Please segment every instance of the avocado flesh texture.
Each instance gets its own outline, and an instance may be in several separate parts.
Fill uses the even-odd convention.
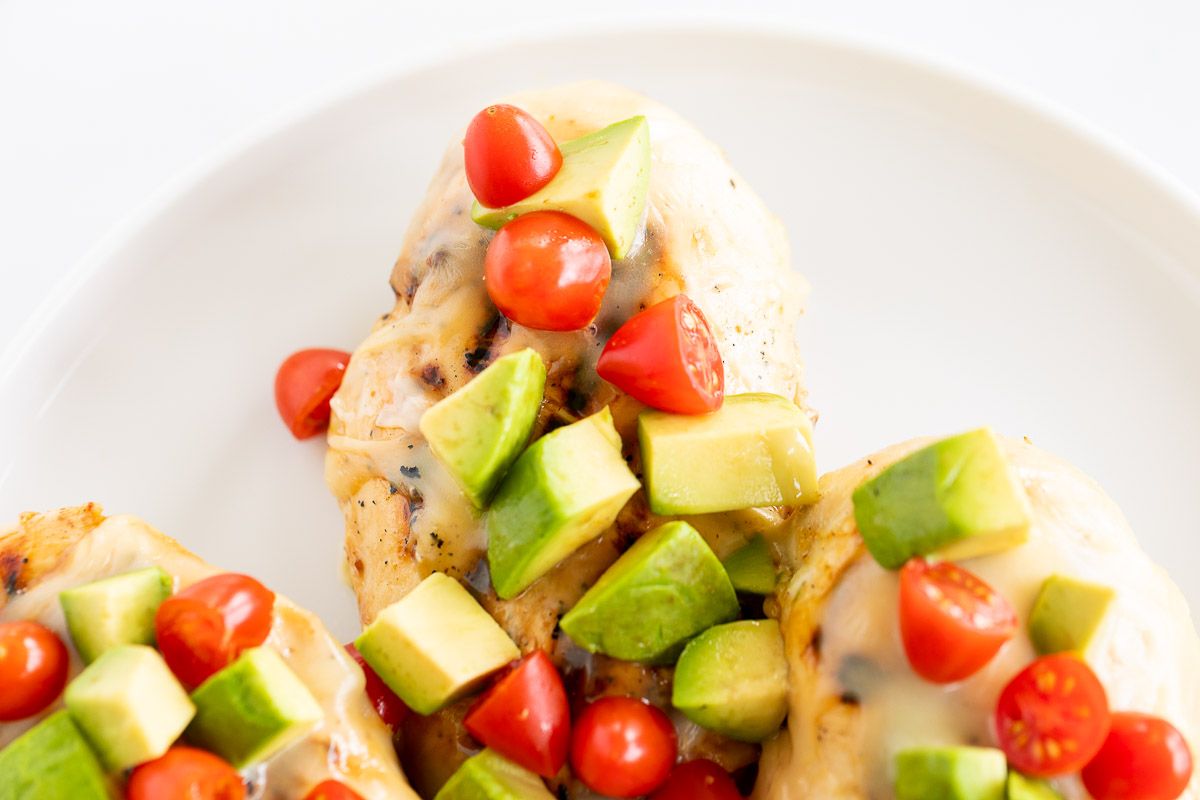
[[[726,558],[723,563],[732,584],[737,591],[761,595],[770,595],[775,591],[777,580],[776,566],[765,538],[761,535],[755,535],[751,540]]]
[[[650,176],[650,133],[646,117],[636,116],[561,145],[562,163],[560,170],[548,184],[531,196],[504,208],[490,209],[475,202],[472,209],[472,219],[482,226],[497,229],[517,216],[538,210],[553,210],[567,213],[589,224],[604,239],[614,259],[625,258],[635,241],[645,208]]]
[[[469,693],[495,672],[520,656],[519,650],[505,632],[458,581],[441,573],[433,573],[403,598],[384,609],[355,642],[360,654],[385,683],[411,708],[420,714],[428,715]]]
[[[420,421],[420,429],[435,455],[454,478],[470,501],[478,508],[484,508],[505,474],[526,444],[536,419],[542,401],[546,375],[546,366],[536,351],[528,348],[499,358],[461,388],[426,411]]]
[[[118,796],[111,788],[101,764],[67,710],[62,710],[47,717],[0,751],[0,800],[112,800]]]
[[[110,648],[127,644],[153,645],[155,640],[154,620],[159,605],[172,594],[173,579],[159,567],[149,567],[93,582],[60,593],[59,599],[73,643],[85,664],[89,664]]]
[[[1010,772],[1007,781],[1006,800],[1062,800],[1062,796],[1045,781],[1026,777],[1016,772]]]
[[[1029,637],[1040,656],[1061,652],[1071,652],[1083,656],[1105,620],[1110,605],[1116,594],[1112,588],[1060,575],[1052,575],[1044,582],[1028,619]]]
[[[640,486],[621,454],[621,442],[607,407],[596,414],[551,432],[537,440],[518,458],[497,493],[488,515],[488,558],[492,581],[499,598],[511,599],[577,549],[613,524],[622,507]]]
[[[727,396],[720,410],[705,415],[679,415],[658,411],[645,411],[638,417],[638,429],[647,495],[652,512],[664,515],[700,514],[767,506],[794,506],[815,502],[819,493],[812,444],[812,425],[807,415],[795,404],[780,396],[760,392]]]
[[[788,670],[781,631],[776,620],[746,620],[712,627],[689,642],[679,657],[674,677],[672,704],[683,714],[702,727],[741,741],[760,742],[774,735],[779,729],[787,713]]]
[[[736,595],[721,563],[698,532],[684,521],[670,522],[643,535],[599,579],[561,620],[560,627],[582,648],[628,661],[659,664],[672,662],[688,639],[716,624],[735,619],[739,611]]]
[[[895,800],[1005,800],[1007,766],[1003,752],[995,748],[965,747],[919,747],[901,751],[896,757]]]
[[[1026,542],[1030,523],[1030,508],[1025,492],[1009,465],[999,441],[990,429],[983,428],[941,440],[900,460],[857,488],[853,495],[855,518],[866,546],[880,566],[896,570],[914,556],[934,556],[949,560],[959,560],[994,554]]]
[[[553,796],[538,775],[504,758],[490,749],[485,749],[463,763],[436,795],[434,800],[555,800]]]

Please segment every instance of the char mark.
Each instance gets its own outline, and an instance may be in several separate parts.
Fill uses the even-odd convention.
[[[464,352],[464,365],[470,373],[477,374],[487,367],[497,356],[500,349],[507,340],[511,332],[511,324],[507,318],[497,312],[477,336],[474,347]]]

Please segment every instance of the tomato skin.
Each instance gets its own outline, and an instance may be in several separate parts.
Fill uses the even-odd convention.
[[[913,670],[926,680],[936,683],[950,683],[965,679],[984,667],[1018,631],[1018,616],[1010,603],[985,582],[967,570],[948,562],[930,563],[920,558],[913,558],[903,567],[900,574],[900,628],[906,653]]]
[[[506,674],[502,676],[472,708],[464,719],[465,726],[474,738],[509,759],[547,778],[555,777],[566,762],[570,740],[570,713],[567,695],[559,673],[546,653],[540,649],[525,658]]]
[[[0,722],[11,722],[32,716],[46,709],[61,694],[66,682],[69,664],[69,654],[62,640],[50,629],[34,621],[0,622]]]
[[[305,800],[362,800],[360,795],[339,781],[331,779],[319,784],[305,796]]]
[[[506,317],[529,328],[553,331],[572,331],[587,327],[598,313],[611,277],[611,259],[603,239],[586,223],[565,213],[554,211],[537,211],[517,217],[503,226],[489,244],[485,259],[485,284],[491,300]]]
[[[697,759],[680,764],[673,769],[664,784],[652,794],[650,800],[743,800],[731,776],[721,767],[714,762],[704,759]]]
[[[1127,712],[1113,713],[1108,736],[1096,755],[1082,770],[1082,780],[1090,795],[1096,800],[1174,800],[1186,790],[1193,771],[1193,759],[1187,743],[1180,732],[1167,721],[1150,715]]]
[[[1092,759],[1104,742],[1109,730],[1110,716],[1106,694],[1099,680],[1083,660],[1069,654],[1056,654],[1037,659],[1014,677],[1001,693],[995,713],[995,729],[1000,747],[1005,753],[1011,766],[1025,774],[1044,778],[1077,772]]]
[[[177,798],[181,800],[244,800],[246,793],[241,777],[229,764],[217,756],[206,751],[184,746],[175,746],[158,759],[136,767],[131,774],[126,792],[126,800],[164,800]]]
[[[645,404],[664,411],[681,414],[698,414],[711,412],[721,408],[724,394],[724,368],[714,335],[703,313],[690,299],[681,294],[656,304],[636,314],[624,323],[607,342],[597,362],[597,372],[605,380]]]
[[[609,696],[598,699],[588,705],[576,721],[571,742],[570,762],[576,776],[596,793],[617,798],[629,798],[650,793],[666,780],[675,762],[677,751],[676,733],[668,717],[658,708],[631,697]]]
[[[243,650],[260,645],[267,638],[273,621],[275,594],[250,576],[226,573],[207,578],[182,590],[162,603],[157,612],[155,621],[157,645],[167,664],[186,687],[193,688],[233,661]]]
[[[409,712],[407,705],[392,691],[366,662],[353,643],[347,643],[344,648],[363,670],[365,681],[365,691],[371,704],[383,722],[393,729],[402,722]]]
[[[317,348],[298,351],[284,360],[276,374],[274,388],[277,409],[282,419],[296,439],[301,440],[312,437],[326,428],[331,415],[330,400],[341,384],[351,354],[338,350]]]
[[[483,109],[471,120],[464,138],[464,161],[467,180],[474,195],[483,206],[497,208],[513,204],[533,194],[545,186],[556,175],[562,164],[561,152],[548,132],[538,121],[521,109],[507,104],[496,104]]]

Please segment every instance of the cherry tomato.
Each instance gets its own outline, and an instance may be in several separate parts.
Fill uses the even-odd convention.
[[[540,123],[522,109],[509,105],[500,104],[490,106],[477,114],[468,126],[464,140],[464,158],[467,179],[473,193],[482,205],[493,208],[510,205],[533,194],[545,186],[556,175],[562,164],[562,156],[551,136]]]
[[[665,714],[656,707],[630,697],[609,696],[601,698],[588,705],[577,720],[572,734],[570,760],[576,777],[596,793],[617,798],[630,798],[650,793],[666,780],[675,762],[677,751],[677,740],[673,726]]]
[[[1102,685],[1087,664],[1073,655],[1059,654],[1040,658],[1020,672],[1001,692],[995,715],[995,726],[1000,746],[1004,751],[1011,766],[1024,773],[1038,777],[1050,777],[1075,772],[1088,763],[1101,747],[1109,730],[1110,718],[1106,695]]]
[[[547,778],[555,776],[566,762],[569,743],[570,721],[568,700],[560,675],[545,652],[538,650],[527,657],[494,684],[490,690],[474,705],[465,718],[465,728],[479,741],[509,759]]]
[[[230,765],[217,756],[206,751],[177,745],[160,758],[135,768],[130,777],[126,793],[127,800],[165,800],[169,798],[183,800],[243,800],[246,793],[241,777]]]
[[[383,722],[393,729],[402,722],[409,710],[405,703],[392,691],[366,662],[353,643],[347,643],[345,648],[363,670],[365,679],[365,692],[370,702]]]
[[[9,722],[32,716],[46,709],[61,693],[66,682],[70,656],[62,641],[53,631],[38,623],[30,621],[0,622],[0,722]]]
[[[671,772],[665,783],[651,795],[650,800],[743,800],[731,776],[721,767],[714,762],[704,759],[697,759],[676,766]]]
[[[903,643],[911,666],[924,679],[937,683],[948,683],[963,680],[984,667],[1017,631],[1018,618],[1010,603],[982,580],[969,571],[948,562],[931,564],[920,558],[913,558],[900,572],[900,625]]]
[[[711,329],[701,310],[685,295],[677,295],[639,312],[624,323],[608,341],[597,363],[597,371],[600,376],[634,398],[652,407],[678,414],[698,414],[719,410],[724,396],[724,376],[723,363]]]
[[[322,782],[306,795],[305,800],[362,800],[360,795],[339,781],[330,779]]]
[[[305,349],[292,354],[281,365],[275,377],[275,398],[279,414],[295,438],[302,440],[314,436],[327,427],[330,417],[330,400],[341,384],[351,354],[342,351],[329,349]]]
[[[539,330],[566,331],[578,330],[588,325],[598,313],[611,276],[611,262],[607,248],[601,237],[587,224],[567,214],[555,211],[539,211],[520,216],[504,225],[489,244],[485,259],[486,288],[492,301],[505,316],[522,325]]]
[[[1190,750],[1181,733],[1165,720],[1140,713],[1120,712],[1112,714],[1109,733],[1096,756],[1083,768],[1082,779],[1090,795],[1096,800],[1174,800],[1184,792],[1192,776],[1193,764]]]
[[[181,682],[190,688],[195,687],[233,661],[243,650],[260,645],[266,638],[272,625],[275,594],[255,580],[245,575],[228,573],[210,577],[184,589],[162,603],[157,612],[155,622],[157,644],[164,659]]]

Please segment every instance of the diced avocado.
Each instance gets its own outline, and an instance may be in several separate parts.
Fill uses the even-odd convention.
[[[628,253],[637,236],[647,197],[650,169],[650,136],[648,123],[644,117],[636,116],[577,139],[561,144],[562,164],[560,170],[548,184],[530,197],[502,209],[489,209],[475,202],[471,217],[481,225],[497,229],[516,216],[538,210],[558,210],[581,219],[595,229],[606,242],[613,258],[620,259]]]
[[[70,683],[64,697],[66,707],[105,765],[111,772],[118,772],[162,756],[183,732],[195,714],[195,707],[157,650],[144,645],[120,645],[106,651]]]
[[[277,653],[265,646],[245,650],[238,659],[203,683],[191,696],[198,712],[185,734],[192,743],[216,753],[240,770],[271,757],[305,735],[323,719],[324,712],[308,688]]]
[[[1053,575],[1044,582],[1028,619],[1029,635],[1036,650],[1042,655],[1068,651],[1083,655],[1103,623],[1110,605],[1115,596],[1115,591],[1109,587],[1078,580],[1064,575]]]
[[[411,708],[420,714],[427,715],[468,694],[493,673],[520,656],[519,650],[505,632],[458,581],[441,573],[433,573],[400,600],[387,607],[357,639],[355,645],[364,659],[388,686]]]
[[[750,541],[726,558],[723,563],[732,584],[737,591],[769,596],[775,591],[777,580],[777,569],[768,544],[762,535],[755,535]]]
[[[485,749],[463,763],[436,795],[434,800],[553,800],[554,798],[538,775],[504,758],[490,749]]]
[[[919,747],[902,751],[896,755],[895,800],[1004,800],[1007,771],[1005,756],[1000,749],[962,746],[958,747]]]
[[[780,628],[776,620],[745,620],[712,627],[689,642],[676,663],[672,702],[675,707],[700,726],[738,740],[752,742],[762,741],[777,733],[787,713],[788,685],[788,670]]]
[[[610,526],[630,496],[640,487],[621,454],[621,442],[607,407],[600,412],[539,438],[520,456],[501,485],[488,515],[488,556],[493,584],[500,598],[513,598],[571,553]]]
[[[1026,777],[1012,770],[1008,775],[1007,783],[1006,800],[1062,800],[1062,796],[1046,781]]]
[[[85,663],[90,663],[111,647],[126,644],[154,645],[155,616],[160,604],[172,594],[173,578],[159,567],[149,567],[103,579],[61,592],[59,598],[73,643]]]
[[[111,800],[117,796],[110,786],[102,766],[66,710],[62,710],[49,716],[0,751],[0,800]]]
[[[498,359],[461,388],[426,411],[420,421],[420,429],[434,453],[455,479],[471,502],[478,508],[484,508],[502,479],[525,445],[535,422],[542,399],[546,377],[546,367],[538,353],[527,348]]]
[[[806,414],[790,400],[764,392],[727,396],[720,410],[706,415],[677,415],[659,411],[643,411],[637,422],[647,493],[652,511],[665,515],[699,514],[765,506],[793,506],[815,502],[817,498],[817,478],[812,443],[812,423]]]
[[[1028,538],[1030,511],[1028,500],[994,433],[986,427],[942,440],[903,458],[857,488],[853,495],[855,518],[868,550],[879,564],[888,569],[897,569],[912,557],[932,555],[957,561],[991,554],[1023,544]]]
[[[685,641],[713,625],[735,619],[739,610],[736,595],[721,563],[698,532],[688,523],[677,521],[659,527],[643,535],[600,578],[559,622],[562,630],[584,649],[629,661],[664,663],[675,659]]]

